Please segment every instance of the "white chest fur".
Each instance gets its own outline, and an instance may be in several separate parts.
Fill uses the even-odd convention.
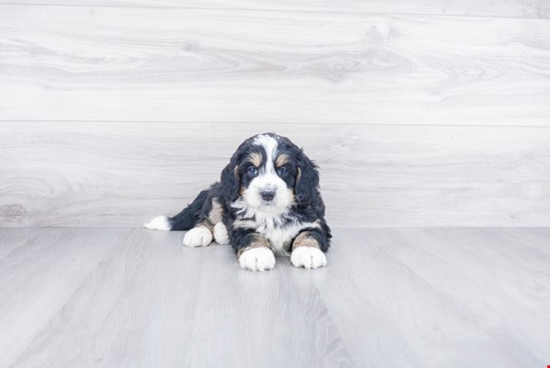
[[[303,229],[310,228],[318,228],[321,226],[316,222],[301,222],[296,219],[289,216],[287,212],[264,212],[256,211],[246,205],[242,199],[240,199],[232,203],[232,207],[238,210],[238,218],[235,223],[238,227],[252,229],[258,233],[262,234],[270,243],[272,249],[276,254],[283,255],[289,255],[288,251],[292,241]]]
[[[306,228],[315,228],[319,227],[319,223],[304,223],[296,221],[283,224],[285,225],[280,224],[280,218],[266,217],[256,215],[256,231],[264,236],[269,241],[273,251],[277,254],[282,255],[289,255],[289,249],[292,241],[300,232],[302,230]]]

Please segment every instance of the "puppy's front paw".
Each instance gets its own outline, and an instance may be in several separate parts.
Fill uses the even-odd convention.
[[[258,247],[252,248],[243,252],[240,256],[238,260],[240,265],[243,269],[247,269],[253,271],[262,271],[273,269],[276,263],[274,254],[269,248],[261,246],[263,247]]]
[[[200,226],[201,227],[196,227],[188,231],[185,235],[182,243],[186,246],[191,247],[207,246],[211,243],[213,238],[212,234],[208,228]]]
[[[313,269],[321,267],[326,266],[327,262],[325,254],[319,249],[315,247],[304,246],[296,248],[292,251],[291,256],[291,263],[296,267],[303,267],[307,269]]]

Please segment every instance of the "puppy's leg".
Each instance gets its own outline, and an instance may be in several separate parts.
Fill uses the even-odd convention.
[[[215,225],[213,229],[213,233],[215,241],[219,244],[225,245],[230,243],[229,236],[227,229],[223,222],[220,222]]]
[[[270,247],[267,239],[260,234],[250,231],[240,229],[234,232],[231,240],[231,244],[237,252],[237,258],[240,265],[243,269],[247,269],[253,271],[263,271],[273,269],[276,263],[274,254]]]
[[[206,226],[198,225],[192,229],[187,232],[184,237],[183,242],[184,245],[190,247],[208,246],[212,242],[213,236],[211,231]]]
[[[325,254],[321,249],[323,249],[323,241],[325,241],[324,236],[320,231],[312,230],[307,230],[300,233],[293,241],[291,257],[291,263],[296,267],[303,267],[307,269],[313,269],[326,266],[327,262]]]
[[[192,229],[186,233],[183,240],[183,244],[190,247],[207,246],[212,242],[215,228],[215,225],[222,221],[223,209],[216,197],[210,195],[204,202],[200,213],[199,220],[193,229]]]

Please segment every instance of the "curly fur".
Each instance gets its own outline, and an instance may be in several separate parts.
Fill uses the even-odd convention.
[[[192,203],[178,214],[172,217],[157,217],[144,226],[152,229],[167,230],[188,230],[198,227],[220,232],[221,223],[226,227],[228,240],[239,257],[248,250],[255,247],[265,247],[277,254],[288,255],[293,252],[294,240],[302,233],[308,231],[308,246],[313,246],[325,253],[330,245],[331,231],[324,218],[325,208],[319,189],[319,171],[317,166],[306,156],[304,152],[287,138],[271,133],[254,136],[244,141],[232,156],[228,164],[222,171],[220,181],[200,193]],[[243,267],[260,271],[264,261],[260,259],[255,265]],[[313,264],[325,265],[327,260],[322,260]],[[241,261],[241,265],[251,261],[249,256],[246,262]],[[275,262],[268,262],[272,268]],[[253,254],[265,254],[265,252],[257,252]]]

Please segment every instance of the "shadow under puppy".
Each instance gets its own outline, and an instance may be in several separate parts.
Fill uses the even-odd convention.
[[[295,267],[316,268],[327,265],[325,254],[330,244],[331,232],[324,218],[325,207],[319,191],[319,175],[317,166],[294,144],[287,138],[271,133],[254,136],[244,141],[233,155],[221,174],[221,181],[202,191],[190,205],[174,217],[158,216],[145,225],[148,229],[165,230],[188,230],[183,239],[184,245],[192,247],[209,245],[213,239],[220,244],[231,244],[242,268],[257,271],[264,271],[274,268],[276,255],[290,255],[291,262]]]

